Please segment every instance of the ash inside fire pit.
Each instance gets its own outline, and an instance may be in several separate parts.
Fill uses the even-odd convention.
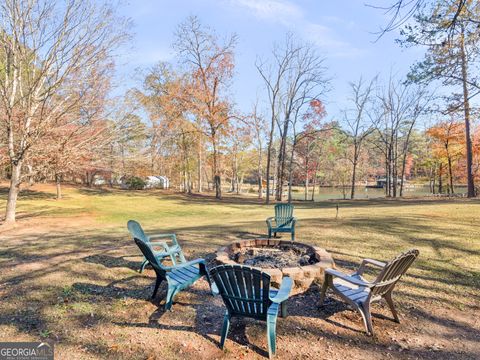
[[[310,247],[298,246],[295,244],[284,244],[270,247],[253,247],[243,248],[233,254],[230,255],[230,259],[235,261],[240,264],[241,264],[263,268],[277,268],[279,269],[288,267],[303,266],[313,264],[317,262],[314,251]]]

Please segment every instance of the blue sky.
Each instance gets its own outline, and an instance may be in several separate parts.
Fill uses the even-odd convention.
[[[172,1],[156,0],[133,0],[121,8],[121,13],[133,20],[133,37],[128,49],[124,51],[118,62],[120,80],[124,89],[137,85],[139,80],[135,77],[135,68],[146,68],[160,61],[175,61],[174,54],[171,48],[174,31],[177,25],[190,15],[197,15],[203,23],[211,27],[222,37],[235,32],[239,39],[236,51],[236,72],[231,91],[239,109],[245,112],[249,112],[258,92],[260,99],[266,94],[262,88],[262,82],[254,66],[257,56],[268,59],[273,43],[282,41],[289,31],[317,46],[319,53],[325,57],[329,75],[332,79],[332,91],[324,98],[329,118],[337,117],[341,109],[346,107],[349,89],[348,82],[357,80],[361,76],[367,79],[379,74],[387,77],[391,71],[401,76],[405,74],[413,62],[423,56],[420,49],[401,49],[394,41],[398,34],[387,34],[377,41],[375,33],[387,20],[387,16],[380,10],[365,6],[363,0],[344,0],[340,1],[322,0],[182,0]],[[385,4],[385,0],[369,0],[370,4]]]

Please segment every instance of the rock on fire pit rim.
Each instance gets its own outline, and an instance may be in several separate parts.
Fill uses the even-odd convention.
[[[287,246],[293,244],[310,248],[314,252],[316,261],[314,264],[276,269],[278,268],[268,268],[252,267],[267,273],[271,276],[271,282],[273,286],[279,286],[282,280],[283,276],[290,276],[294,281],[294,285],[291,294],[297,294],[305,292],[311,285],[314,281],[323,283],[324,279],[324,270],[327,268],[335,268],[335,264],[333,258],[325,249],[299,242],[286,241],[275,239],[256,239],[252,240],[242,240],[236,241],[227,246],[219,248],[216,253],[216,260],[218,264],[239,265],[243,265],[229,258],[241,249],[252,247],[266,247]]]

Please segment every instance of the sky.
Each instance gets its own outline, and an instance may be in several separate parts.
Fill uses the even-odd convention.
[[[340,116],[342,109],[349,107],[349,82],[355,82],[361,77],[368,80],[378,74],[387,78],[391,72],[399,77],[406,74],[411,64],[422,58],[422,50],[417,48],[403,49],[394,42],[399,33],[388,33],[379,39],[376,33],[388,20],[388,15],[381,10],[366,6],[364,0],[343,0],[339,1],[323,0],[137,0],[132,0],[120,8],[121,14],[132,20],[131,40],[117,61],[119,79],[123,90],[138,85],[139,80],[135,70],[148,68],[159,61],[175,61],[175,54],[171,47],[177,25],[191,15],[197,15],[202,23],[212,28],[222,38],[234,33],[238,35],[238,42],[235,53],[236,68],[231,90],[238,109],[244,112],[249,112],[258,95],[260,100],[267,98],[261,79],[255,67],[256,58],[268,59],[274,43],[282,43],[287,32],[291,32],[299,38],[312,43],[317,47],[318,53],[325,57],[328,77],[332,78],[331,91],[323,98],[329,118],[333,119]],[[365,0],[368,4],[376,5],[385,4],[386,0]]]

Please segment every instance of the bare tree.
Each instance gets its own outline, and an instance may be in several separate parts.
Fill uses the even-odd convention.
[[[398,193],[398,184],[400,178],[400,197],[403,190],[406,160],[410,145],[410,138],[417,121],[425,111],[430,99],[425,88],[422,88],[410,83],[402,83],[391,76],[387,85],[378,96],[378,101],[376,107],[376,118],[375,122],[376,144],[378,149],[382,152],[385,159],[386,187],[386,195],[389,197],[397,197]]]
[[[232,35],[223,41],[210,29],[202,25],[197,17],[191,16],[178,27],[174,47],[178,52],[182,59],[189,67],[192,77],[192,106],[196,107],[195,111],[198,118],[202,121],[205,135],[209,140],[213,149],[213,175],[216,193],[216,198],[221,198],[221,170],[219,154],[219,143],[221,135],[226,129],[231,118],[231,105],[226,98],[225,92],[233,75],[234,61],[234,50],[237,40],[236,35]]]
[[[259,73],[264,81],[268,96],[269,103],[270,117],[267,152],[266,177],[266,198],[265,203],[270,204],[271,187],[270,180],[271,175],[272,157],[273,146],[275,130],[275,125],[280,115],[281,110],[280,107],[281,102],[282,81],[290,66],[294,54],[290,48],[283,49],[276,45],[275,45],[272,53],[273,57],[272,63],[268,63],[263,61],[257,60],[256,66]]]
[[[350,198],[354,200],[355,194],[355,188],[358,164],[365,139],[375,130],[375,125],[369,113],[369,108],[372,104],[372,97],[376,80],[376,78],[372,79],[369,83],[365,84],[364,80],[361,78],[355,83],[350,83],[351,91],[351,98],[349,99],[353,105],[353,109],[345,110],[345,124],[347,128],[345,133],[352,147],[352,153],[349,159],[352,164],[352,172]]]
[[[267,137],[267,132],[265,119],[263,117],[259,112],[258,107],[258,102],[256,102],[253,107],[253,110],[249,122],[251,123],[253,130],[253,142],[255,145],[257,156],[256,167],[256,171],[258,186],[258,197],[260,200],[263,196],[263,161],[264,143]]]
[[[15,222],[16,201],[22,177],[22,166],[27,153],[33,149],[43,134],[83,99],[84,92],[72,91],[71,85],[76,74],[93,71],[105,61],[124,37],[122,22],[115,15],[114,9],[110,5],[91,0],[73,0],[65,1],[43,0],[36,1],[18,0],[4,0],[0,5],[0,63],[4,69],[0,78],[0,103],[1,125],[6,134],[9,160],[12,171],[6,211],[6,222]]]
[[[273,52],[273,63],[269,66],[257,66],[260,73],[266,84],[269,97],[272,123],[271,124],[268,154],[271,154],[271,149],[275,123],[280,136],[280,141],[278,153],[276,200],[281,202],[283,192],[287,155],[287,143],[288,137],[295,127],[295,123],[302,114],[301,110],[313,100],[317,99],[327,91],[329,82],[325,75],[326,69],[324,65],[324,58],[319,55],[312,44],[297,41],[292,34],[287,34],[284,47],[275,46]],[[269,162],[267,159],[267,171],[269,176]]]

